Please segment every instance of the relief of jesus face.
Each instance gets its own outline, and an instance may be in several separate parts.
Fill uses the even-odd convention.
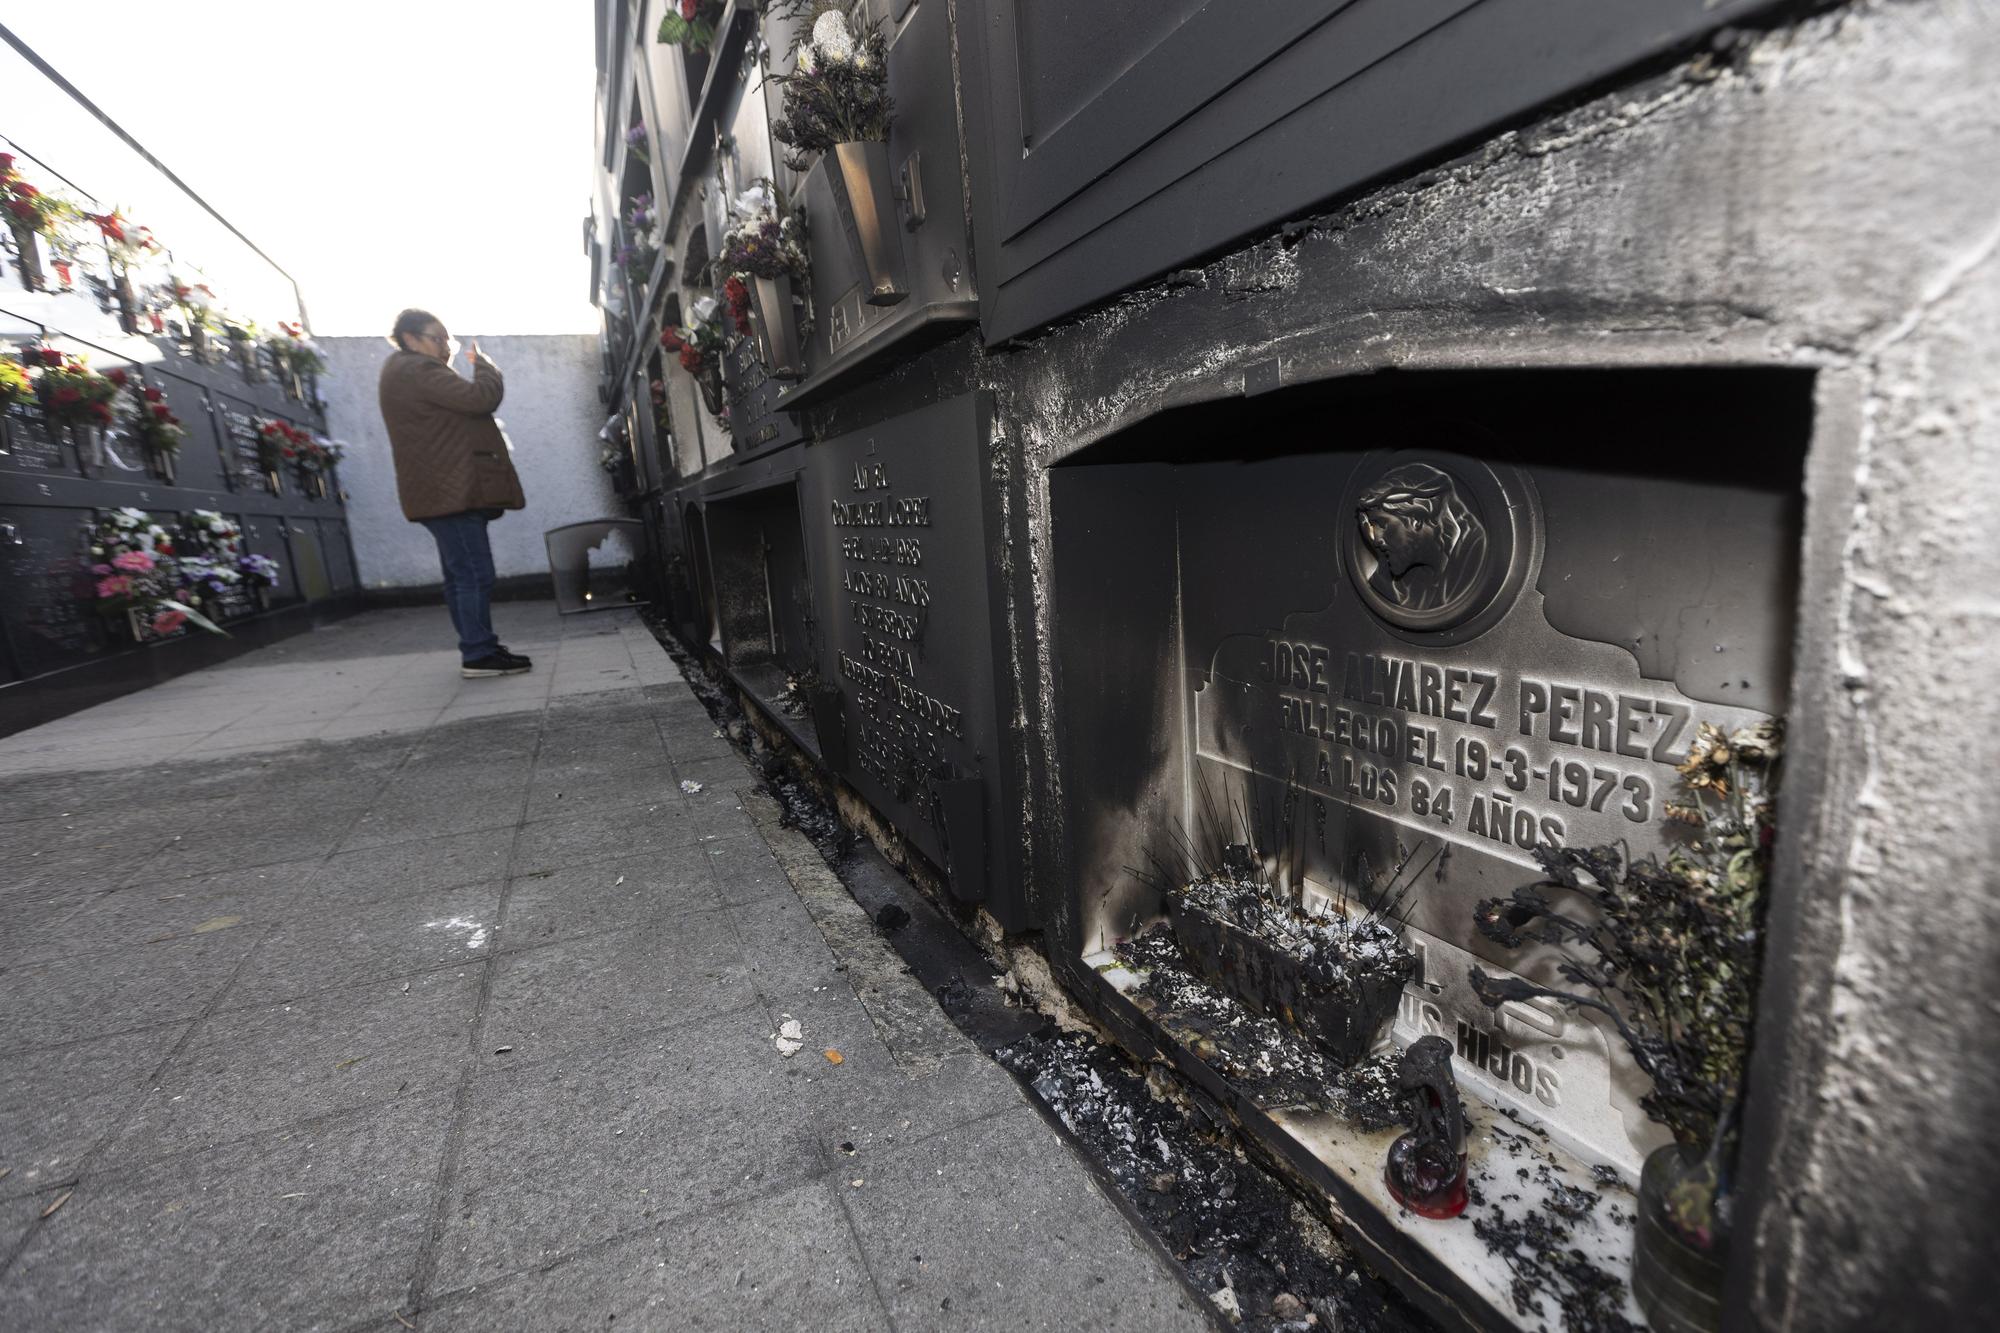
[[[1362,511],[1359,517],[1364,542],[1387,567],[1391,578],[1400,579],[1416,566],[1436,564],[1442,555],[1438,532],[1435,524],[1418,524],[1405,515],[1378,508]]]

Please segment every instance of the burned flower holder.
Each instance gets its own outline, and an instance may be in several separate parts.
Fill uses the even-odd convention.
[[[838,201],[845,199],[843,211],[852,248],[863,270],[867,304],[892,307],[909,297],[900,229],[897,224],[898,198],[893,184],[887,142],[838,142],[831,151],[833,169],[828,175]]]
[[[1467,1206],[1466,1119],[1451,1067],[1452,1046],[1444,1037],[1424,1036],[1404,1050],[1397,1065],[1398,1091],[1412,1128],[1393,1143],[1385,1161],[1384,1181],[1392,1197],[1404,1207],[1426,1218],[1447,1219],[1460,1215]]]
[[[1416,972],[1417,960],[1392,927],[1372,917],[1310,916],[1251,878],[1214,876],[1194,882],[1169,897],[1172,928],[1184,952],[1208,978],[1242,1003],[1299,1031],[1341,1065],[1350,1065],[1364,1057],[1395,1010],[1404,987]]]
[[[1689,1233],[1684,1218],[1689,1214],[1711,1214],[1715,1192],[1714,1162],[1675,1143],[1652,1151],[1642,1167],[1631,1278],[1632,1294],[1655,1333],[1712,1333],[1721,1325],[1721,1297],[1727,1248],[1716,1234]]]

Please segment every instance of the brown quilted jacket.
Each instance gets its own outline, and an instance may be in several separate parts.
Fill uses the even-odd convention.
[[[391,446],[401,506],[409,521],[482,509],[521,509],[526,501],[504,437],[492,414],[502,401],[505,386],[499,369],[482,357],[475,362],[473,380],[467,381],[439,360],[406,350],[395,350],[384,363],[379,382],[380,407]]]

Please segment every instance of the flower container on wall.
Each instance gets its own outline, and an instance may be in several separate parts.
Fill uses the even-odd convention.
[[[128,335],[137,335],[140,329],[138,300],[129,273],[120,271],[114,279],[113,290],[118,310],[118,320],[121,330]]]
[[[796,380],[804,376],[804,364],[793,303],[793,282],[790,277],[764,278],[752,279],[751,287],[760,357],[770,375],[777,379]]]
[[[76,453],[79,470],[85,478],[96,478],[103,469],[105,462],[105,448],[104,429],[99,426],[72,421],[68,426],[68,433]]]
[[[165,484],[172,485],[176,482],[176,451],[155,446],[149,444],[146,450],[149,464],[157,475]]]
[[[251,383],[261,382],[264,377],[256,343],[245,331],[232,329],[230,340],[231,352],[245,381]]]
[[[23,289],[31,292],[45,290],[46,281],[41,261],[39,237],[34,228],[21,220],[9,218],[9,225],[16,251],[16,266]]]
[[[695,376],[705,408],[711,416],[721,418],[725,409],[723,371],[719,361],[708,364]]]
[[[900,226],[897,222],[897,203],[886,142],[850,142],[833,145],[832,154],[835,170],[829,175],[830,182],[845,195],[853,225],[852,242],[865,275],[867,304],[892,307],[908,297]]]
[[[1696,1188],[1708,1164],[1680,1144],[1669,1144],[1656,1149],[1644,1162],[1639,1191],[1631,1282],[1632,1295],[1655,1333],[1712,1333],[1720,1327],[1721,1293],[1727,1246],[1713,1234],[1689,1236],[1675,1220],[1674,1198]]]

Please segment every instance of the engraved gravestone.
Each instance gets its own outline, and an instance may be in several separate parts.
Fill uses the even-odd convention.
[[[256,413],[250,406],[228,396],[218,395],[214,398],[215,411],[220,421],[224,459],[235,489],[272,492],[269,475],[260,460]]]
[[[1700,719],[1733,728],[1766,716],[1719,689],[1703,691],[1702,670],[1649,676],[1632,645],[1567,633],[1554,622],[1620,595],[1615,578],[1587,566],[1631,554],[1614,546],[1591,551],[1574,530],[1577,511],[1630,504],[1629,496],[1577,472],[1521,467],[1437,449],[1365,454],[1326,493],[1333,560],[1320,609],[1295,611],[1259,635],[1231,635],[1216,645],[1195,704],[1197,760],[1210,780],[1274,803],[1295,788],[1304,806],[1304,886],[1310,895],[1384,884],[1406,866],[1408,936],[1423,960],[1395,1024],[1400,1042],[1435,1034],[1452,1042],[1467,1089],[1536,1120],[1573,1151],[1632,1170],[1661,1133],[1636,1108],[1644,1086],[1612,1034],[1550,1003],[1481,1006],[1466,981],[1471,965],[1549,973],[1551,958],[1490,957],[1468,929],[1474,902],[1535,879],[1537,848],[1623,844],[1637,855],[1665,848],[1665,803],[1676,795],[1676,768]],[[1717,494],[1703,515],[1698,491],[1662,486],[1652,513],[1673,513],[1711,543],[1717,522],[1746,511]],[[1697,636],[1718,610],[1698,592],[1667,633]],[[1781,505],[1766,504],[1753,515],[1783,532]]]
[[[75,470],[68,459],[67,448],[57,430],[51,427],[38,406],[27,402],[9,404],[4,410],[4,428],[0,428],[0,469],[35,474],[74,474]]]
[[[818,573],[824,634],[820,674],[844,700],[850,780],[939,866],[946,869],[959,896],[982,899],[1006,923],[1023,910],[994,841],[1000,801],[987,530],[977,464],[983,415],[977,396],[966,395],[815,446],[809,457],[806,524]]]
[[[1487,1009],[1469,987],[1470,968],[1555,981],[1549,955],[1500,948],[1475,929],[1475,905],[1538,879],[1537,849],[1621,844],[1642,856],[1680,836],[1665,807],[1681,797],[1676,769],[1701,721],[1739,727],[1785,711],[1801,510],[1799,480],[1811,409],[1803,378],[1651,372],[1423,378],[1314,386],[1162,417],[1050,471],[1053,626],[1066,827],[1081,957],[1089,960],[1165,917],[1158,890],[1131,874],[1215,825],[1247,824],[1270,875],[1311,902],[1395,899],[1420,965],[1388,1034],[1401,1046],[1430,1034],[1449,1041],[1460,1088],[1537,1124],[1579,1156],[1633,1173],[1664,1133],[1638,1107],[1647,1086],[1609,1026],[1542,1000]],[[1477,422],[1437,422],[1437,403],[1462,393]]]
[[[8,590],[3,600],[8,642],[23,673],[29,676],[77,664],[104,651],[106,636],[94,607],[93,584],[86,566],[86,527],[92,515],[88,510],[35,506],[0,506],[0,585]]]

